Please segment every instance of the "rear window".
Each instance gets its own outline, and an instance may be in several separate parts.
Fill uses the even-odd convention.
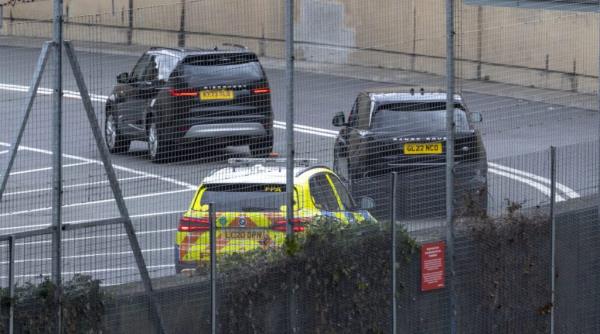
[[[184,59],[182,63],[184,71],[187,75],[199,76],[205,78],[236,79],[238,78],[259,80],[264,77],[263,70],[255,54],[242,53],[244,54],[213,54],[207,55],[189,56]]]
[[[377,107],[372,117],[372,128],[386,131],[419,133],[440,132],[446,131],[446,102],[406,102],[404,103],[382,104]],[[469,125],[464,107],[460,104],[456,104],[454,113],[456,128],[457,131],[469,131]]]
[[[199,199],[198,208],[202,205],[206,205],[213,202],[217,211],[230,211],[250,212],[273,211],[279,211],[282,205],[286,205],[286,187],[282,184],[212,184],[205,185],[203,190]]]

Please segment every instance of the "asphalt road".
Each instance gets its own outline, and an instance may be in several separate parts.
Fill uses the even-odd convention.
[[[489,161],[490,205],[498,209],[506,199],[532,206],[548,203],[549,191],[549,145],[558,146],[558,163],[559,201],[594,193],[598,178],[592,166],[598,162],[597,132],[599,115],[592,111],[503,97],[500,85],[496,96],[465,92],[465,98],[471,110],[482,112],[485,121],[477,126],[482,131]],[[226,164],[227,157],[248,157],[247,148],[230,148],[210,158],[191,157],[174,163],[161,165],[153,164],[147,160],[145,143],[135,142],[130,153],[111,156],[151,274],[160,277],[173,272],[173,249],[175,229],[181,212],[187,208],[195,188],[209,172]],[[47,74],[40,85],[46,89],[40,91],[3,199],[0,205],[0,235],[46,226],[51,222],[51,174],[50,129],[51,115],[50,80]],[[117,217],[118,213],[99,158],[71,73],[65,68],[64,131],[64,222],[77,222]],[[349,110],[357,93],[364,89],[392,84],[298,71],[296,75],[296,152],[299,157],[316,158],[321,164],[332,165],[334,129],[331,125],[331,118],[335,112]],[[78,272],[88,273],[104,280],[107,285],[139,279],[122,226],[112,226],[64,233],[64,267],[65,277]],[[25,94],[40,49],[0,47],[0,167],[7,158],[8,143],[13,141],[25,102]],[[114,86],[116,74],[130,70],[138,58],[95,53],[77,53],[91,93],[98,118],[103,125],[104,100]],[[50,242],[48,237],[37,237],[19,241],[17,249],[17,278],[22,281],[50,274]],[[275,152],[284,152],[285,91],[284,70],[266,68],[271,83],[276,123]],[[8,254],[6,245],[0,245],[0,284],[6,284]]]

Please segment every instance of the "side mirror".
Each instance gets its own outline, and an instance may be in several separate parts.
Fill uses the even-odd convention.
[[[470,116],[471,122],[478,123],[482,122],[483,118],[481,113],[477,112],[472,112]]]
[[[373,198],[369,197],[362,197],[360,203],[360,208],[363,210],[370,210],[374,208],[375,206],[375,202]]]
[[[117,77],[117,82],[122,84],[130,82],[129,81],[129,74],[126,72],[122,73],[120,73]]]
[[[332,121],[332,125],[336,127],[341,127],[346,125],[344,113],[342,112],[337,112],[334,116]]]

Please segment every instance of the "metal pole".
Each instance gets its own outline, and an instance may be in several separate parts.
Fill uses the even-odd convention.
[[[391,251],[392,257],[391,256],[392,266],[392,333],[397,334],[397,290],[396,292],[397,284],[397,272],[396,268],[397,256],[397,243],[396,228],[397,206],[397,180],[398,176],[397,172],[392,172],[392,181],[391,185],[392,189],[391,200],[392,200],[391,211],[391,231],[392,247]]]
[[[550,148],[550,174],[551,184],[550,207],[551,231],[551,302],[550,333],[554,334],[555,326],[555,276],[556,268],[556,228],[555,213],[556,191],[556,147],[552,146]]]
[[[62,83],[62,56],[63,28],[63,0],[54,0],[53,38],[54,46],[54,65],[53,90],[52,99],[53,103],[52,124],[52,136],[51,140],[52,144],[53,160],[52,164],[53,168],[52,182],[53,186],[52,199],[52,223],[54,230],[52,242],[52,280],[56,286],[57,292],[55,295],[56,309],[56,333],[62,333],[62,325],[61,321],[62,315],[61,261],[62,207],[62,101],[63,90]]]
[[[216,288],[216,276],[217,270],[216,266],[217,262],[216,253],[216,214],[215,210],[214,203],[209,203],[209,214],[210,236],[210,271],[211,293],[211,333],[216,334],[217,323]]]
[[[28,102],[25,108],[17,135],[11,145],[8,159],[4,169],[4,173],[0,182],[0,200],[1,200],[13,165],[16,157],[17,152],[21,142],[23,134],[25,130],[37,93],[38,88],[50,53],[50,47],[53,46],[53,42],[45,42],[42,48],[32,80],[29,87],[27,100]]]
[[[9,310],[9,334],[14,334],[14,318],[15,296],[15,267],[14,269],[15,261],[15,238],[11,235],[9,238],[9,282],[8,280],[9,288],[10,307]]]
[[[118,209],[123,220],[125,230],[129,240],[136,263],[139,269],[144,288],[150,299],[151,305],[156,320],[157,332],[164,333],[164,326],[157,301],[153,289],[152,284],[135,231],[133,226],[112,164],[107,147],[104,144],[103,139],[88,91],[84,81],[80,67],[70,42],[64,42],[65,48],[83,104],[93,135],[98,150]]]
[[[287,220],[286,233],[286,237],[288,241],[292,241],[294,237],[293,223],[294,219],[294,161],[295,157],[294,140],[294,39],[294,31],[293,27],[294,9],[294,0],[286,0],[285,15],[285,38],[286,60],[286,96],[287,100],[286,111],[286,154],[287,158],[286,163],[286,216]],[[288,273],[288,278],[288,333],[292,334],[296,332],[296,307],[294,287],[295,286],[292,273]]]
[[[447,225],[446,238],[448,255],[449,285],[450,327],[450,334],[456,334],[456,304],[454,288],[455,273],[454,264],[454,149],[455,142],[454,137],[455,133],[454,110],[454,81],[455,77],[454,60],[454,0],[446,0],[446,19],[447,49],[446,53],[447,61],[447,76],[446,127],[447,131],[446,150],[446,213]]]

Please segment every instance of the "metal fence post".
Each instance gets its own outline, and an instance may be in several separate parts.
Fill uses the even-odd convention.
[[[397,293],[396,289],[397,285],[397,272],[396,268],[397,256],[397,243],[396,228],[397,206],[397,183],[398,173],[393,171],[391,175],[392,181],[391,185],[392,191],[391,198],[392,202],[391,209],[391,242],[392,280],[392,333],[395,334],[397,333]]]
[[[292,241],[294,237],[293,223],[294,219],[294,160],[295,156],[294,141],[294,40],[294,29],[293,25],[294,11],[294,0],[286,0],[285,14],[286,74],[286,154],[287,158],[286,165],[286,217],[287,221],[286,232],[286,237],[288,241]],[[296,307],[293,276],[291,272],[288,275],[288,319],[288,333],[296,333]]]
[[[62,325],[61,323],[62,313],[61,263],[62,205],[62,97],[63,93],[62,88],[62,63],[63,21],[63,0],[54,0],[53,38],[54,46],[54,66],[53,89],[52,99],[53,103],[52,124],[52,139],[53,167],[52,182],[53,186],[52,199],[52,224],[54,228],[52,242],[52,279],[56,287],[55,301],[56,309],[56,333],[62,333]]]
[[[215,210],[214,203],[209,203],[209,215],[210,237],[210,271],[211,293],[211,333],[216,334],[217,323],[216,286],[216,263],[217,259],[216,254],[216,215]]]
[[[551,232],[551,306],[550,329],[550,333],[554,334],[555,326],[555,294],[556,250],[556,228],[555,213],[556,191],[556,147],[552,146],[550,148],[550,177],[551,183],[550,206]]]
[[[446,20],[447,48],[446,52],[447,64],[447,73],[446,78],[447,82],[446,121],[447,136],[446,145],[446,218],[447,222],[446,237],[448,257],[447,261],[449,273],[449,293],[450,315],[450,334],[456,334],[456,304],[454,288],[455,275],[454,262],[454,147],[455,143],[454,136],[455,129],[454,112],[454,78],[455,80],[454,57],[454,0],[446,0]]]
[[[14,319],[15,297],[15,267],[14,269],[15,261],[15,238],[11,235],[9,238],[9,275],[8,279],[9,291],[10,304],[9,309],[9,334],[14,334]]]

